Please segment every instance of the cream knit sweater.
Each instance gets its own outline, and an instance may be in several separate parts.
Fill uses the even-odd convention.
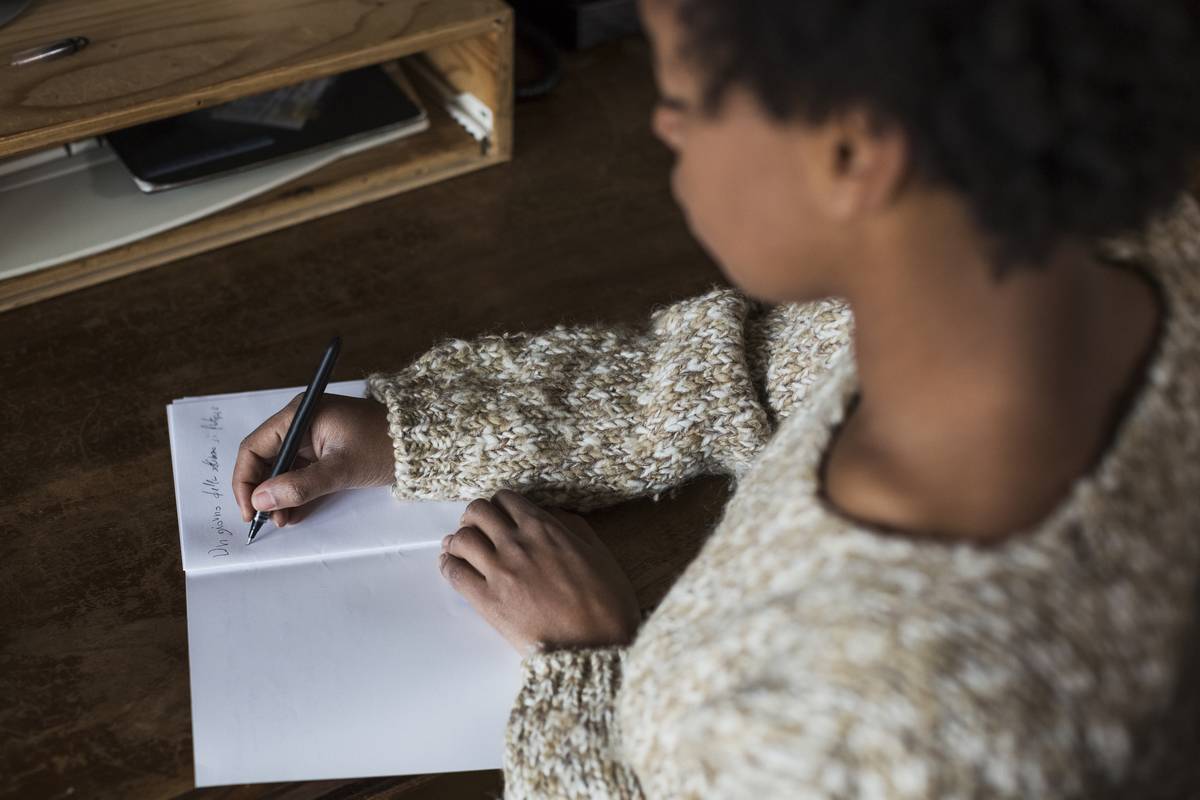
[[[398,497],[483,497],[505,486],[543,502],[583,509],[664,490],[702,473],[729,473],[737,487],[715,532],[630,645],[529,655],[506,736],[506,796],[513,798],[882,798],[1195,797],[1195,666],[1188,667],[1200,556],[1200,213],[1188,199],[1177,211],[1140,237],[1104,246],[1107,256],[1132,261],[1162,288],[1168,311],[1146,377],[1102,459],[1041,523],[991,547],[885,535],[843,518],[816,495],[818,463],[856,388],[849,312],[836,301],[763,309],[726,289],[660,310],[645,330],[573,328],[444,343],[398,374],[372,376],[371,394],[389,405]]]

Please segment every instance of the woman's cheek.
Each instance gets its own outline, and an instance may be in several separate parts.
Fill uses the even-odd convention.
[[[704,241],[705,237],[705,222],[707,215],[705,207],[707,200],[696,181],[696,176],[687,159],[680,157],[671,173],[670,180],[671,191],[676,203],[681,209],[694,236]]]
[[[738,237],[737,225],[733,218],[733,210],[723,206],[722,189],[718,174],[706,169],[710,164],[693,162],[681,153],[670,175],[671,191],[684,216],[690,232],[697,241],[714,260],[725,275],[732,279],[735,273],[729,266],[731,260],[737,258],[731,250],[737,245]]]
[[[683,214],[686,223],[693,236],[699,238],[699,233],[696,229],[695,216],[686,188],[686,183],[682,169],[678,164],[671,170],[669,182],[671,194],[676,204]]]
[[[678,160],[670,172],[669,181],[670,190],[673,198],[678,206],[687,214],[687,205],[683,190],[682,167]]]

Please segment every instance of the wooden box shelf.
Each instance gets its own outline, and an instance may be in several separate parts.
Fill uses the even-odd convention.
[[[347,157],[240,204],[182,226],[91,256],[0,281],[0,311],[23,305],[510,159],[512,143],[512,13],[498,0],[72,0],[41,0],[0,34],[0,158],[54,146],[315,78],[406,57],[420,62],[448,92],[436,93],[427,85],[418,86],[431,123],[428,131]],[[74,56],[40,64],[12,68],[5,63],[11,53],[71,36],[87,36],[91,44]],[[488,127],[478,141],[443,107],[446,96],[468,101]]]

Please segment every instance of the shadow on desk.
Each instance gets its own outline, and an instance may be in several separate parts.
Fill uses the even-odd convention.
[[[503,788],[502,773],[498,770],[490,770],[437,775],[419,776],[408,779],[384,778],[347,781],[324,781],[213,788],[192,791],[179,796],[179,800],[387,800],[394,798],[407,800],[493,800],[502,796]]]

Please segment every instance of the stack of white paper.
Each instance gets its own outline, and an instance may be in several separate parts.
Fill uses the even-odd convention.
[[[277,530],[269,522],[251,547],[245,545],[247,530],[231,492],[232,469],[240,440],[300,390],[283,390],[176,400],[168,409],[183,563],[186,575],[196,785],[339,778],[493,768],[501,766],[504,726],[519,684],[519,657],[440,576],[437,564],[441,537],[457,528],[463,503],[401,503],[385,488],[350,491],[325,498],[301,524]],[[363,382],[331,384],[327,392],[362,396]]]

